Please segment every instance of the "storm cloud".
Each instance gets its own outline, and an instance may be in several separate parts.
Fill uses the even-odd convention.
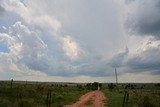
[[[44,8],[44,10],[37,13],[31,8],[35,8],[35,6],[30,5],[26,5],[22,2],[17,0],[13,1],[7,1],[3,0],[2,5],[8,12],[16,13],[16,15],[21,16],[17,18],[23,21],[17,21],[11,25],[5,30],[9,32],[2,33],[2,35],[7,35],[8,38],[4,41],[4,36],[1,37],[2,42],[6,42],[6,45],[9,47],[10,51],[6,56],[8,58],[12,61],[7,63],[17,65],[18,70],[23,71],[23,69],[32,70],[35,72],[40,72],[37,74],[43,73],[47,75],[56,76],[84,76],[82,75],[96,77],[113,75],[112,72],[111,67],[107,65],[107,60],[99,55],[101,58],[95,57],[97,54],[95,51],[95,55],[88,50],[91,50],[87,47],[83,48],[79,42],[77,41],[75,36],[71,33],[73,35],[64,34],[60,33],[63,31],[61,21],[51,15],[47,13],[49,9]],[[90,26],[89,29],[94,28],[90,24],[88,20],[80,20],[86,22]],[[91,16],[87,16],[89,11],[85,6],[87,13],[83,12],[88,18]],[[85,35],[89,31],[80,31]],[[91,22],[96,21],[101,21],[93,18]],[[30,73],[25,70],[26,74],[30,75]],[[92,31],[90,36],[94,36]],[[37,7],[37,10],[42,9],[39,7]],[[96,46],[96,43],[93,42],[93,45]],[[85,25],[80,25],[78,26],[82,27]],[[98,29],[96,25],[94,29]],[[38,3],[42,4],[44,1]],[[64,3],[58,2],[62,5]],[[99,36],[96,38],[100,40]],[[37,3],[36,1],[32,4]],[[89,41],[92,40],[90,37]],[[30,4],[30,2],[27,3]],[[76,26],[78,25],[73,25]]]
[[[121,66],[117,66],[120,67],[125,67],[127,70],[127,72],[133,72],[131,73],[142,72],[149,72],[153,74],[157,74],[160,73],[160,66],[159,68],[160,62],[160,37],[160,1],[158,0],[140,0],[142,1],[136,0],[127,0],[125,1],[126,11],[126,18],[124,24],[125,25],[124,27],[127,35],[132,36],[144,38],[146,39],[145,41],[141,41],[141,44],[137,45],[137,48],[132,53],[128,52],[126,56],[126,54],[124,54],[121,56],[118,54],[114,56],[112,60],[115,61],[114,64],[118,63],[119,61]],[[123,61],[124,59],[125,57],[125,61]],[[120,61],[117,59],[121,59]],[[113,59],[117,58],[116,59],[116,60]]]
[[[129,69],[130,72],[150,72],[154,74],[158,74],[156,73],[160,74],[160,56],[159,58],[160,54],[160,47],[151,47],[139,53],[134,55],[135,56],[131,56],[128,60],[126,64]]]
[[[129,52],[129,50],[127,46],[124,51],[125,52],[121,52],[113,56],[109,63],[111,66],[117,68],[115,67],[120,67],[125,66],[125,62],[126,62]]]
[[[128,11],[127,22],[126,20],[125,26],[127,30],[131,35],[146,36],[151,36],[155,38],[156,39],[160,39],[160,13],[159,15],[160,11],[160,1],[158,0],[135,0],[133,1],[128,4],[129,6],[132,10],[133,11]]]
[[[69,0],[65,1],[55,0],[31,0],[33,1],[25,0],[0,0],[0,12],[4,13],[5,17],[0,17],[0,78],[8,79],[13,78],[27,79],[36,80],[36,78],[41,79],[46,81],[48,79],[55,80],[55,78],[61,78],[60,82],[67,79],[76,82],[73,80],[82,81],[101,81],[106,82],[107,79],[114,82],[114,69],[117,68],[118,74],[122,81],[128,81],[128,76],[133,74],[144,73],[145,77],[151,77],[152,79],[147,81],[159,81],[159,79],[155,79],[153,74],[159,74],[159,60],[160,53],[159,30],[159,1],[144,0],[140,1],[132,0],[124,0],[120,3],[124,5],[119,5],[120,1],[112,0]],[[144,75],[140,75],[137,80],[137,78],[132,81],[141,81],[141,79]],[[127,8],[123,12],[123,6]],[[125,27],[123,26],[125,22]]]
[[[0,15],[1,17],[4,13],[5,9],[0,5]]]

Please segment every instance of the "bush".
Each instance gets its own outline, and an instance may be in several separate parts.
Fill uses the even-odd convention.
[[[63,99],[63,95],[60,94],[56,96],[56,99],[60,99],[59,100]]]
[[[102,84],[97,82],[93,82],[95,83],[90,83],[86,84],[87,89],[92,90],[97,90],[99,85],[100,89],[102,86]]]
[[[117,86],[112,83],[111,83],[109,84],[108,85],[109,90],[111,90],[111,91]]]

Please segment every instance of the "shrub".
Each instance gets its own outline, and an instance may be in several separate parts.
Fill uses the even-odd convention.
[[[56,99],[60,99],[59,100],[63,99],[63,95],[60,94],[56,96]]]
[[[109,84],[108,85],[109,90],[111,90],[111,91],[117,86],[112,83],[111,83]]]

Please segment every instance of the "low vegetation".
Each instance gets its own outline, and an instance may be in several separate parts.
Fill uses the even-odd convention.
[[[138,83],[130,84],[118,84],[118,85],[111,83],[112,84],[107,84],[103,90],[106,95],[108,98],[108,104],[106,104],[110,107],[160,107],[160,87],[159,83],[155,84],[136,84]],[[125,92],[127,92],[129,96],[126,102],[124,102],[124,98]]]
[[[71,83],[67,83],[37,82],[32,82],[22,81],[24,82],[10,80],[12,81],[0,81],[0,107],[60,107],[64,105],[71,104],[77,101],[80,96],[85,93],[92,90],[97,90],[99,86],[101,89],[105,94],[107,98],[107,106],[110,107],[160,107],[160,85],[159,83],[153,84],[123,84],[115,84],[111,83],[107,84],[105,83],[101,84],[96,82],[95,83],[81,84]],[[126,99],[124,103],[124,93],[127,92],[128,96],[127,101]],[[87,102],[88,105],[90,105],[90,102]]]
[[[21,82],[12,82],[14,81],[9,82],[5,81],[1,81],[0,84],[0,107],[40,107],[38,106],[44,107],[48,107],[52,106],[57,107],[77,101],[80,96],[90,90],[78,87],[76,84],[62,83],[57,84],[55,83],[40,83],[32,82],[34,83],[28,82],[29,83]]]

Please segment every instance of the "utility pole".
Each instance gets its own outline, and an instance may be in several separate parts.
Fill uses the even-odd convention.
[[[116,80],[116,84],[118,84],[117,72],[116,68],[115,67],[115,72]]]
[[[13,79],[11,79],[11,84],[10,88],[12,89],[13,85]]]

